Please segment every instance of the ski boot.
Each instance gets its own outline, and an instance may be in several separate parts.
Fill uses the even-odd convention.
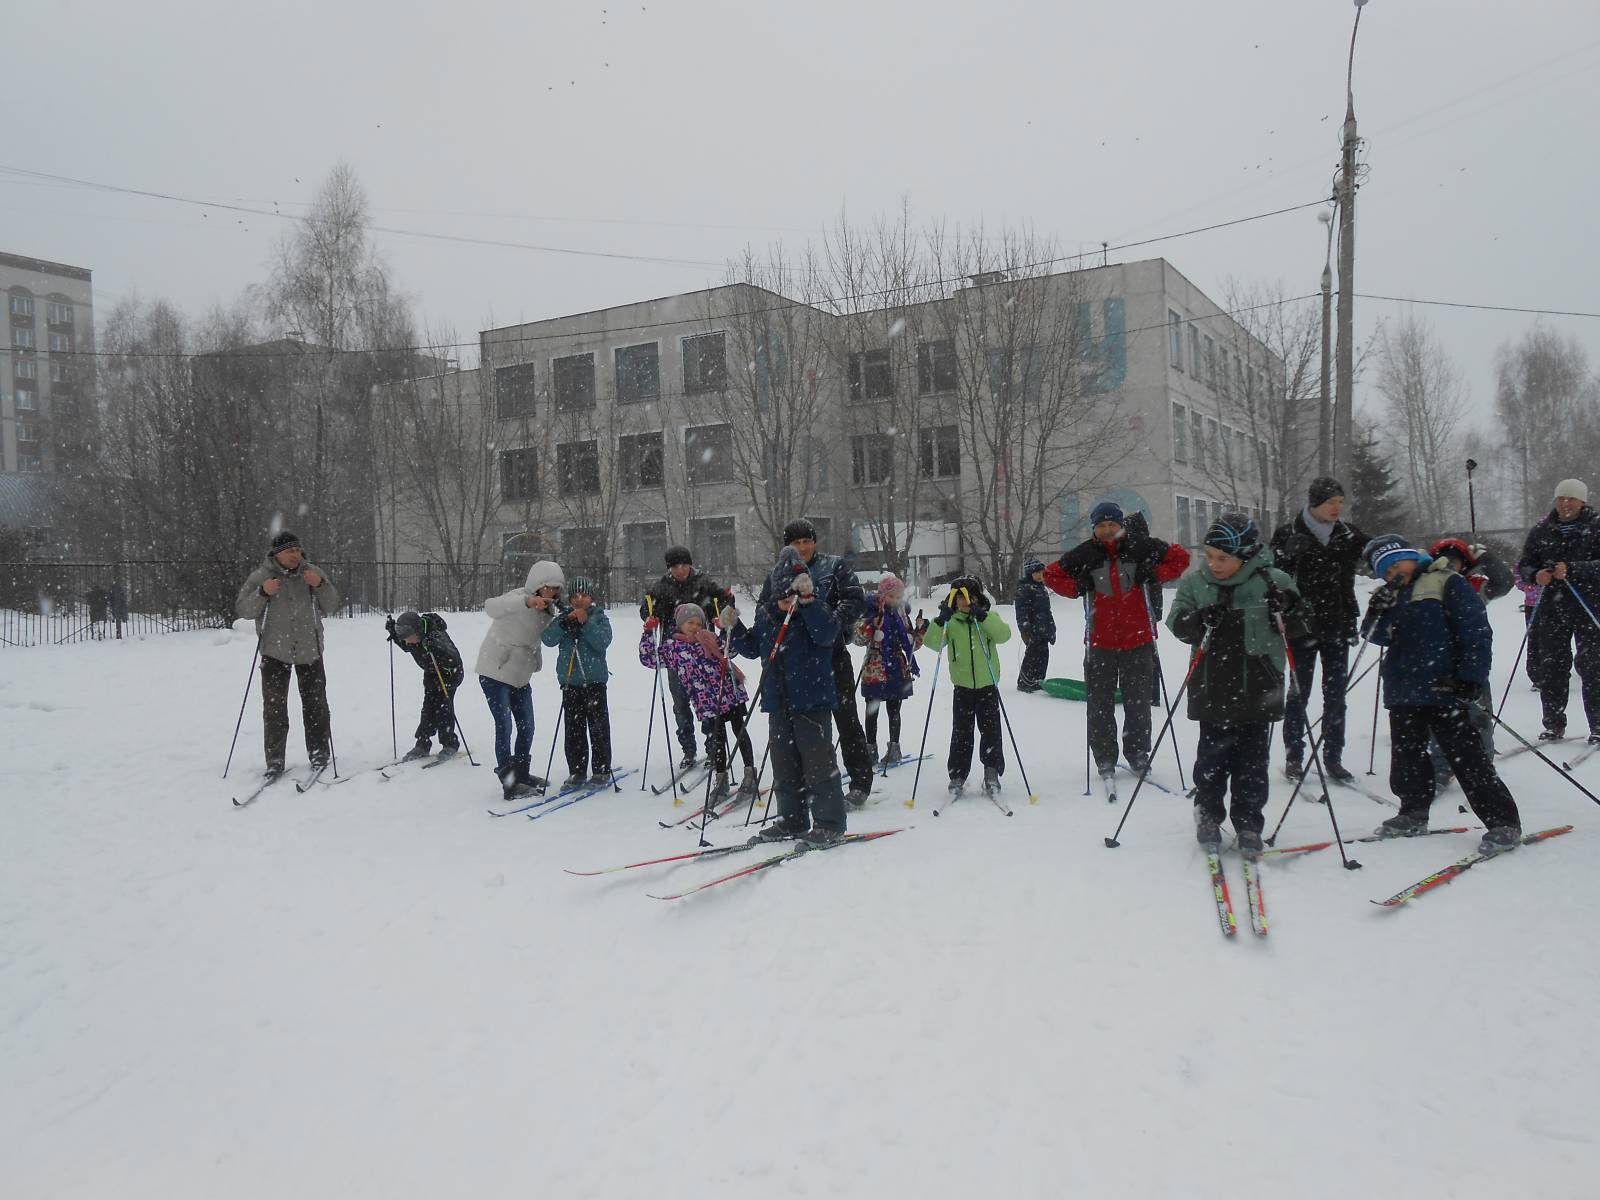
[[[1261,833],[1253,831],[1243,831],[1238,833],[1237,842],[1237,847],[1242,858],[1251,861],[1259,860],[1263,854],[1264,846]]]
[[[1220,823],[1209,815],[1197,804],[1194,809],[1197,842],[1203,850],[1210,854],[1220,853],[1221,843]]]
[[[511,765],[496,773],[502,787],[503,799],[509,802],[541,794],[539,789],[530,782],[525,782],[519,778],[516,767]]]
[[[685,751],[678,765],[678,770],[681,772],[687,771],[695,766],[698,760],[697,752],[692,751]]]
[[[758,789],[756,772],[747,769],[742,777],[736,793],[740,799],[749,800],[755,796]]]
[[[727,800],[732,794],[729,772],[725,770],[718,770],[715,774],[708,801],[709,805],[717,805]]]
[[[428,756],[431,752],[431,742],[427,739],[418,739],[413,747],[404,754],[398,761],[402,763],[414,761]]]
[[[602,768],[596,767],[591,773],[588,781],[591,786],[608,785],[613,782],[612,772],[610,768]]]
[[[1492,827],[1486,831],[1478,846],[1478,853],[1488,855],[1496,854],[1518,848],[1522,834],[1520,826],[1510,825]]]
[[[1304,777],[1304,765],[1302,759],[1291,757],[1285,760],[1283,771],[1286,777],[1293,781],[1299,782]]]
[[[1355,778],[1352,772],[1345,768],[1339,759],[1327,758],[1323,762],[1324,773],[1329,779],[1342,784],[1353,783]]]
[[[995,797],[1001,790],[1001,776],[997,769],[987,766],[984,770],[984,780],[983,785],[986,795]]]
[[[1149,768],[1150,760],[1149,752],[1128,752],[1125,756],[1132,772],[1137,775],[1143,774]]]
[[[882,764],[886,766],[893,765],[904,759],[900,744],[897,740],[892,740],[888,743],[882,759]]]
[[[964,790],[966,779],[965,775],[950,775],[947,790],[953,796],[959,796]]]
[[[791,822],[789,818],[781,817],[763,826],[752,841],[757,842],[773,842],[803,838],[809,832],[809,823],[803,817]]]
[[[1393,838],[1418,836],[1426,833],[1428,828],[1428,819],[1426,815],[1418,816],[1404,813],[1400,813],[1383,821],[1374,831],[1374,835],[1380,838]]]
[[[837,844],[844,836],[844,831],[818,826],[799,836],[797,840],[814,848],[825,848]]]
[[[852,782],[845,795],[846,802],[852,808],[858,809],[864,806],[870,794],[870,789]]]
[[[442,744],[436,756],[437,760],[444,760],[452,757],[461,751],[459,744]]]
[[[1547,724],[1538,735],[1538,740],[1542,742],[1552,742],[1565,740],[1565,725],[1551,725]]]
[[[586,771],[574,771],[563,783],[560,790],[564,792],[575,790],[584,786],[588,780],[588,775]]]

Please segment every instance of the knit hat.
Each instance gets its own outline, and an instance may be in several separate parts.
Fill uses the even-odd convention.
[[[1554,494],[1555,498],[1568,498],[1577,500],[1581,503],[1587,503],[1588,491],[1586,484],[1581,480],[1569,478],[1562,481],[1557,485]]]
[[[1345,488],[1338,480],[1330,476],[1318,476],[1311,481],[1308,492],[1308,507],[1315,508],[1335,497],[1347,495]]]
[[[807,519],[801,518],[790,522],[786,526],[783,533],[783,539],[785,547],[800,539],[817,540],[817,532],[813,523]]]
[[[1028,577],[1037,572],[1045,569],[1045,564],[1038,558],[1034,556],[1030,556],[1023,564],[1023,572],[1024,576]]]
[[[664,557],[666,565],[670,567],[677,565],[693,565],[693,554],[687,547],[680,545],[675,545],[666,549]]]
[[[687,602],[677,606],[674,611],[673,616],[674,625],[681,627],[687,620],[696,619],[700,621],[703,628],[708,625],[705,610],[698,604],[691,602]]]
[[[593,598],[596,594],[596,586],[593,580],[588,577],[579,575],[573,578],[568,585],[567,589],[568,597],[582,593]]]
[[[423,632],[423,620],[417,612],[407,611],[398,615],[394,620],[395,635],[402,640],[412,635],[420,636]]]
[[[1413,561],[1424,567],[1433,561],[1431,557],[1408,545],[1398,535],[1386,534],[1373,539],[1367,544],[1364,553],[1375,576],[1381,580],[1385,578],[1389,569],[1399,562]]]
[[[284,529],[274,536],[270,544],[269,555],[275,555],[289,548],[301,548],[301,543],[297,535],[290,531]]]
[[[1224,512],[1209,526],[1203,539],[1203,544],[1244,560],[1251,558],[1260,550],[1260,540],[1259,529],[1251,517],[1242,512]]]
[[[891,573],[883,576],[876,585],[876,592],[880,597],[895,589],[903,591],[905,587],[904,581]]]
[[[1095,505],[1091,513],[1090,522],[1091,527],[1105,521],[1113,521],[1119,524],[1125,524],[1125,517],[1122,508],[1113,501],[1103,501]]]

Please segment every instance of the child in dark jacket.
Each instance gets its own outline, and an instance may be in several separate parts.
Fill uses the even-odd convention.
[[[658,664],[673,672],[690,699],[706,736],[714,777],[711,800],[714,804],[730,795],[728,744],[731,737],[736,740],[745,767],[738,794],[746,799],[756,791],[757,777],[752,744],[746,728],[745,709],[748,701],[742,670],[730,660],[719,636],[708,627],[705,610],[693,602],[679,604],[672,614],[673,630],[671,636],[660,637],[661,620],[653,616],[645,621],[639,647],[640,663],[654,670]],[[732,603],[722,606],[718,622],[724,630],[736,628],[740,616]]]
[[[579,575],[571,581],[567,608],[541,632],[541,644],[558,648],[557,672],[566,724],[564,751],[570,774],[562,789],[609,781],[612,773],[607,682],[609,674],[605,653],[614,636],[605,608],[594,603],[596,587],[592,581]]]
[[[962,576],[950,582],[950,591],[924,635],[925,644],[936,652],[948,647],[949,675],[952,686],[952,734],[948,760],[949,790],[958,795],[964,787],[971,763],[974,743],[973,728],[975,723],[981,740],[979,756],[984,768],[984,789],[990,796],[998,792],[1006,764],[1001,733],[1002,714],[998,686],[998,652],[993,648],[1011,638],[1011,628],[994,612],[977,576]]]
[[[1020,692],[1029,693],[1039,691],[1048,670],[1050,649],[1056,638],[1056,628],[1045,578],[1045,563],[1031,556],[1023,566],[1023,575],[1014,593],[1014,613],[1018,631],[1026,648],[1019,669],[1016,688]]]
[[[921,674],[914,657],[927,623],[914,624],[905,602],[905,584],[891,573],[879,580],[875,594],[868,598],[862,619],[856,624],[855,641],[868,649],[861,676],[861,689],[866,702],[865,732],[872,761],[878,763],[877,732],[880,708],[887,708],[889,741],[882,761],[890,765],[903,759],[900,743],[902,702],[912,696],[915,677]]]
[[[1383,698],[1391,719],[1391,789],[1401,802],[1401,813],[1381,823],[1379,836],[1411,836],[1425,832],[1435,791],[1434,770],[1426,748],[1432,734],[1486,831],[1479,848],[1487,854],[1517,847],[1521,835],[1519,810],[1468,719],[1468,706],[1478,701],[1490,673],[1492,640],[1485,607],[1468,582],[1442,561],[1436,561],[1390,534],[1372,540],[1366,550],[1374,575],[1386,582],[1368,601],[1369,640],[1387,649],[1382,666]]]
[[[1285,655],[1280,619],[1292,640],[1302,628],[1296,608],[1299,597],[1292,578],[1270,565],[1272,554],[1263,550],[1256,523],[1243,513],[1224,513],[1205,532],[1205,566],[1185,576],[1178,587],[1167,624],[1181,640],[1197,648],[1188,687],[1188,716],[1199,722],[1199,740],[1194,767],[1196,836],[1207,853],[1219,852],[1223,817],[1231,817],[1241,855],[1254,859],[1262,853],[1263,810],[1267,800],[1272,724],[1285,713]],[[1231,808],[1223,806],[1231,787]]]
[[[399,761],[406,762],[427,756],[431,750],[431,738],[437,736],[440,743],[439,758],[448,758],[459,750],[454,703],[455,694],[464,676],[463,660],[449,635],[444,618],[436,613],[421,614],[407,611],[385,622],[389,638],[416,662],[423,672],[424,694],[419,725],[415,733],[415,745]]]

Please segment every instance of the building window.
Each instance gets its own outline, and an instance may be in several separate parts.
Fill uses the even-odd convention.
[[[15,423],[15,439],[20,443],[37,441],[37,431],[33,425],[19,421]]]
[[[890,355],[888,349],[876,349],[850,355],[848,366],[849,390],[851,401],[872,400],[891,398],[895,392]]]
[[[35,344],[33,331],[29,328],[13,326],[12,331],[12,346],[17,349],[30,350],[34,348]]]
[[[18,359],[13,363],[15,379],[37,379],[37,363],[31,359]],[[51,379],[55,378],[53,371]]]
[[[731,517],[696,518],[689,522],[690,544],[694,551],[696,566],[714,578],[725,579],[737,573],[736,534],[735,518]]]
[[[1175,311],[1169,309],[1168,316],[1169,338],[1169,365],[1173,368],[1181,371],[1183,367],[1183,324],[1181,316]]]
[[[73,349],[73,339],[71,334],[51,332],[48,336],[49,350],[53,353],[71,353]]]
[[[624,403],[632,403],[656,398],[660,393],[659,374],[659,348],[655,342],[617,348],[614,353],[617,401]]]
[[[597,440],[557,444],[557,460],[558,488],[561,496],[566,497],[597,494],[600,490],[600,472]]]
[[[590,527],[580,527],[560,530],[561,559],[566,577],[569,581],[578,574],[587,575],[594,579],[602,594],[606,587],[608,571],[606,538],[604,529]]]
[[[804,518],[809,521],[815,529],[817,534],[817,544],[819,548],[830,546],[833,526],[832,518],[825,516],[814,516],[808,515]]]
[[[682,338],[683,378],[683,391],[690,395],[724,390],[727,383],[727,373],[724,335],[720,332]]]
[[[1173,462],[1178,463],[1187,463],[1188,457],[1187,412],[1185,406],[1174,403],[1172,407],[1172,428]]]
[[[852,437],[852,483],[856,486],[871,486],[889,482],[893,475],[893,438],[886,434],[873,433]]]
[[[694,485],[727,482],[734,480],[732,426],[724,425],[692,427],[685,430],[685,467],[689,483]]]
[[[10,296],[9,308],[11,315],[21,317],[31,317],[34,311],[33,300],[30,296],[14,294]]]
[[[595,378],[594,357],[591,352],[552,359],[552,385],[555,407],[560,411],[571,411],[592,408],[595,402]]]
[[[72,364],[53,360],[50,364],[50,378],[53,383],[70,384],[73,380],[73,369]],[[28,366],[33,367],[33,363],[29,362]]]
[[[1199,411],[1191,409],[1190,414],[1191,448],[1191,463],[1204,470],[1207,465],[1207,447],[1205,438],[1204,419]]]
[[[504,501],[525,501],[537,498],[537,448],[523,448],[514,450],[502,451],[499,456],[501,495]]]
[[[1204,338],[1204,377],[1209,386],[1216,390],[1218,384],[1216,362],[1216,347],[1213,339],[1208,336]]]
[[[47,302],[47,323],[72,325],[74,317],[73,306],[69,303],[52,302]]]
[[[959,428],[955,424],[935,427],[924,427],[919,430],[919,472],[925,479],[958,477],[960,473],[960,453]]]
[[[922,395],[953,391],[957,385],[957,361],[953,339],[919,343],[918,349],[918,392]]]
[[[42,458],[37,452],[24,452],[19,446],[18,459],[18,470],[22,472],[38,472],[42,470]]]
[[[14,394],[15,407],[18,412],[33,412],[36,408],[36,404],[34,392],[19,386]]]
[[[1205,423],[1205,450],[1208,461],[1219,457],[1221,462],[1216,462],[1215,466],[1225,471],[1226,467],[1227,449],[1226,444],[1219,440],[1218,431],[1218,424],[1216,419],[1208,417]]]
[[[621,436],[618,443],[618,468],[620,487],[624,490],[635,490],[661,487],[664,483],[664,440],[661,432]]]
[[[532,416],[535,409],[536,385],[536,370],[534,364],[525,363],[496,368],[494,374],[497,418],[506,419]]]
[[[662,567],[663,558],[667,545],[667,526],[665,522],[640,522],[622,526],[624,563],[628,571],[649,578],[651,582]]]
[[[1175,522],[1179,543],[1185,546],[1195,544],[1192,529],[1189,498],[1178,494],[1175,498]]]
[[[1197,325],[1190,324],[1188,331],[1191,371],[1195,379],[1200,379],[1202,358],[1201,349],[1201,337]]]
[[[988,350],[988,363],[992,396],[1002,404],[1010,404],[1014,399],[1026,404],[1036,404],[1040,397],[1043,373],[1038,350],[1034,345],[1025,345],[1010,351],[1003,349]]]

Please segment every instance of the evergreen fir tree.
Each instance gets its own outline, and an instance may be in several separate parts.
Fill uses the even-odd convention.
[[[1351,457],[1351,477],[1348,483],[1353,504],[1352,519],[1372,537],[1385,532],[1401,533],[1411,525],[1411,517],[1390,467],[1379,451],[1375,434],[1369,429],[1364,437],[1358,435],[1353,441]]]

